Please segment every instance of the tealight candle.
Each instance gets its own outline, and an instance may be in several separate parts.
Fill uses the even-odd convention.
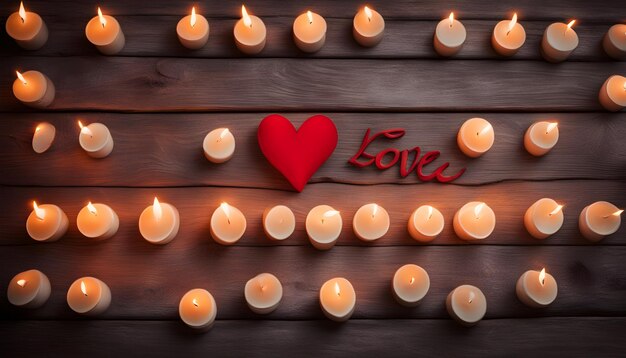
[[[561,228],[564,218],[562,206],[552,199],[546,198],[542,198],[537,201],[528,208],[524,217],[524,224],[529,233],[535,238],[540,239],[544,239],[556,233]]]
[[[599,100],[602,106],[609,111],[616,112],[626,107],[626,77],[618,75],[613,75],[605,81],[599,92]]]
[[[88,155],[94,158],[103,158],[109,155],[113,149],[114,144],[113,139],[109,130],[104,124],[98,123],[93,123],[85,126],[78,120],[79,129],[80,127],[79,142],[80,145]]]
[[[246,219],[240,210],[224,202],[212,213],[210,225],[211,229],[211,235],[216,242],[225,245],[231,245],[236,243],[243,235],[247,227]]]
[[[486,312],[487,306],[486,298],[480,289],[471,285],[460,285],[448,294],[446,301],[447,310],[450,316],[462,324],[467,326],[471,326],[479,322],[484,316]]]
[[[383,37],[385,26],[385,22],[382,16],[376,11],[366,6],[363,9],[358,11],[353,20],[353,35],[355,39],[361,46],[368,47],[372,47],[380,43]]]
[[[542,156],[549,152],[558,142],[559,136],[558,123],[542,121],[541,122],[537,122],[531,125],[527,130],[524,137],[524,145],[526,149],[531,155],[538,156]]]
[[[194,50],[202,48],[208,41],[210,29],[209,24],[206,18],[200,14],[196,14],[195,7],[192,7],[192,11],[191,14],[184,17],[178,22],[176,30],[179,40],[184,47]]]
[[[434,47],[437,53],[442,56],[451,56],[460,51],[466,39],[466,29],[460,21],[454,19],[454,14],[450,12],[450,16],[446,19],[440,21],[436,28],[434,36]]]
[[[235,138],[228,128],[219,128],[213,130],[206,135],[203,144],[204,156],[210,161],[214,163],[222,163],[227,161],[233,156],[235,149]]]
[[[522,274],[518,280],[516,286],[516,293],[518,298],[526,305],[532,307],[543,307],[547,306],[553,302],[557,296],[558,290],[557,283],[553,276],[546,272],[544,268],[540,271],[529,270]]]
[[[319,250],[328,250],[334,246],[341,232],[343,224],[340,213],[328,205],[319,205],[310,210],[306,218],[305,223],[307,234],[312,245]]]
[[[114,17],[107,15],[103,15],[101,9],[98,7],[97,11],[98,15],[92,18],[88,23],[85,29],[85,33],[88,40],[103,54],[108,55],[112,55],[116,54],[122,50],[125,44],[125,36],[118,22]]]
[[[102,281],[93,277],[82,277],[73,282],[67,293],[67,302],[71,309],[78,313],[88,315],[97,315],[104,312],[109,307],[111,300],[111,292],[109,287]]]
[[[624,210],[618,208],[614,205],[605,201],[599,201],[585,207],[581,212],[579,219],[579,227],[580,231],[584,237],[591,241],[599,241],[605,237],[614,233],[618,230],[621,224],[621,215]]]
[[[80,211],[77,217],[77,226],[79,230],[85,237],[96,240],[104,240],[113,236],[117,231],[119,227],[119,218],[115,211],[110,207],[104,204],[98,203],[92,204],[90,201],[87,206],[83,207]]]
[[[626,59],[626,24],[615,24],[608,30],[603,39],[603,47],[606,53],[611,57],[617,60],[622,60]]]
[[[471,118],[464,122],[457,134],[457,142],[460,149],[467,156],[475,158],[483,155],[492,147],[495,137],[493,126],[486,120],[482,118]]]
[[[58,206],[50,204],[37,205],[37,203],[33,201],[33,209],[28,218],[26,224],[26,228],[28,233],[31,238],[37,241],[46,241],[50,242],[55,241],[62,237],[67,231],[69,222],[67,216]]]
[[[453,221],[453,226],[456,234],[463,240],[480,240],[485,239],[491,235],[495,227],[496,219],[494,212],[489,206],[482,202],[469,202],[459,209],[455,214]]]
[[[275,240],[284,240],[291,236],[295,229],[295,217],[291,209],[283,205],[277,205],[264,211],[263,216],[263,225],[264,231],[268,238]]]
[[[296,18],[293,24],[293,35],[296,45],[303,51],[309,53],[316,52],[321,49],[325,42],[327,26],[323,17],[316,13],[308,11],[300,15]]]
[[[37,308],[42,306],[49,298],[51,291],[51,286],[48,277],[40,271],[35,269],[31,269],[20,273],[14,276],[10,282],[7,289],[7,296],[10,303],[18,307],[31,308]]]
[[[517,15],[515,12],[511,20],[504,20],[499,22],[494,28],[492,36],[492,45],[495,51],[501,55],[506,56],[512,56],[521,48],[525,41],[526,37],[525,31],[522,25],[517,22]]]
[[[415,306],[420,303],[420,302],[428,292],[430,285],[430,281],[428,273],[422,267],[412,264],[408,264],[399,268],[395,273],[392,282],[392,291],[395,298],[399,303],[405,306]]]
[[[55,95],[55,87],[51,80],[47,76],[40,72],[32,70],[24,73],[16,72],[17,78],[13,84],[13,93],[16,98],[25,105],[35,108],[44,108],[49,106],[54,101]]]
[[[257,314],[268,314],[275,310],[279,305],[283,295],[283,289],[281,284],[277,277],[269,273],[262,273],[247,281],[244,291],[246,301],[250,309]]]
[[[48,36],[48,30],[46,24],[39,15],[33,12],[27,12],[24,7],[23,2],[20,2],[19,11],[11,14],[6,21],[6,30],[9,36],[13,38],[19,46],[27,50],[35,50],[40,48],[47,42]]]
[[[354,312],[356,301],[356,295],[353,286],[347,279],[340,277],[327,280],[322,286],[319,293],[320,305],[326,317],[334,321],[341,322],[348,320]]]
[[[244,53],[251,55],[259,53],[264,48],[266,41],[266,27],[261,19],[253,15],[248,15],[246,8],[242,4],[242,18],[235,24],[233,32],[236,44],[239,50]]]
[[[412,238],[420,242],[429,242],[433,240],[442,232],[444,225],[444,218],[440,211],[429,205],[423,205],[416,209],[411,215],[408,221],[408,231]]]
[[[368,242],[378,240],[386,234],[390,225],[390,219],[386,209],[376,204],[372,203],[361,206],[357,211],[353,219],[353,229],[356,236],[360,239]]]
[[[217,310],[216,302],[211,294],[206,290],[198,288],[189,291],[182,297],[179,303],[179,315],[182,321],[189,327],[200,330],[207,330],[211,328],[215,321]]]
[[[167,203],[160,203],[156,197],[155,197],[152,205],[145,208],[141,214],[139,220],[139,231],[145,240],[153,244],[166,244],[175,238],[178,232],[180,224],[179,213],[177,209],[174,206]]]
[[[39,124],[35,129],[33,136],[32,143],[33,150],[37,153],[40,154],[45,152],[49,149],[53,142],[55,137],[56,131],[55,127],[49,123],[45,122]]]
[[[541,46],[541,52],[543,56],[547,61],[556,63],[566,60],[574,49],[578,46],[579,40],[577,34],[572,28],[576,20],[572,20],[568,24],[562,23],[553,23],[547,27],[543,35]]]

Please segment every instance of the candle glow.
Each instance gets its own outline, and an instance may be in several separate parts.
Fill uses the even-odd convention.
[[[244,5],[242,5],[242,18],[244,25],[248,27],[252,27],[252,21]]]
[[[190,23],[191,27],[194,27],[196,23],[197,19],[195,8],[195,7],[196,6],[192,7],[192,10],[190,18]]]
[[[541,285],[544,286],[545,284],[546,271],[545,268],[542,268],[541,272],[539,274],[538,278]]]
[[[19,71],[16,71],[16,74],[19,80],[25,85],[27,85],[28,84],[26,80],[23,76]]]
[[[324,223],[324,219],[326,218],[329,218],[335,215],[339,214],[339,211],[335,210],[327,210],[322,216],[322,220],[321,218],[322,223]]]
[[[515,26],[517,22],[517,15],[515,12],[508,26],[507,37],[511,31],[512,31]]]
[[[479,220],[480,214],[482,210],[486,204],[484,203],[480,203],[474,207],[474,214],[477,220],[478,218]]]
[[[468,303],[470,303],[471,304],[475,298],[475,294],[474,291],[470,291],[468,297]]]
[[[453,26],[454,18],[454,14],[455,13],[451,12],[448,19],[449,19],[449,26],[451,27]]]
[[[90,202],[88,202],[87,208],[90,213],[94,215],[97,215],[97,210],[95,206]]]
[[[195,307],[199,307],[199,302],[198,304],[197,298],[193,298],[192,303]]]
[[[99,6],[97,10],[99,19],[102,26],[104,28],[107,22],[106,18],[104,17],[100,8]]]
[[[36,217],[40,220],[44,220],[45,216],[45,210],[41,208],[40,209],[35,201],[33,201],[33,206]]]
[[[557,214],[563,207],[563,205],[557,205],[557,206],[553,211],[549,213],[549,217],[550,216]]]
[[[81,121],[79,119],[78,121],[78,125],[82,133],[84,134],[92,137],[93,136],[93,132],[88,128],[88,126],[83,125]]]
[[[222,202],[220,205],[221,210],[222,210],[227,218],[228,223],[230,224],[230,206],[226,202]]]
[[[230,132],[228,128],[225,128],[220,134],[218,140],[219,141],[223,140],[226,136]]]
[[[371,22],[372,14],[371,9],[367,6],[364,7],[364,12],[369,22],[370,20]]]
[[[483,128],[481,131],[477,132],[477,136],[480,136],[486,134],[492,127],[490,123],[487,123]]]
[[[566,31],[572,28],[573,25],[575,24],[576,20],[572,20],[568,23]]]
[[[427,216],[429,220],[432,218],[433,212],[433,207],[429,205],[427,207],[428,212],[427,210]]]
[[[611,214],[612,215],[617,217],[621,215],[624,211],[625,210],[621,209]]]
[[[376,215],[378,211],[378,205],[376,204],[375,203],[372,209],[372,217],[373,219]]]
[[[154,197],[153,207],[152,208],[154,216],[157,221],[161,220],[162,216],[162,209],[161,205],[158,200],[157,197]]]
[[[81,280],[80,287],[82,293],[86,296],[88,296],[86,288],[85,282]]]
[[[335,292],[335,294],[339,297],[341,293],[340,291],[340,287],[338,283],[339,282],[335,282],[334,288]]]
[[[24,288],[27,282],[25,279],[21,279],[19,280],[15,283],[18,283],[16,284],[23,288],[23,286]]]
[[[26,19],[26,12],[24,7],[23,2],[20,2],[19,15],[22,21],[22,23],[25,23]]]
[[[307,17],[310,25],[311,24],[313,23],[313,17],[311,11],[309,11],[311,10],[307,11]]]

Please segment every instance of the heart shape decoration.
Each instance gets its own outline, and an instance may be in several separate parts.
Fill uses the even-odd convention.
[[[338,137],[337,130],[332,120],[324,115],[316,115],[309,118],[297,130],[291,122],[286,118],[277,114],[273,114],[264,118],[258,126],[258,141],[261,151],[267,159],[291,184],[298,192],[302,191],[310,178],[317,170],[330,156],[336,148]]]

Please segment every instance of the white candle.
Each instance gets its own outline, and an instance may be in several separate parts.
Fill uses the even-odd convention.
[[[376,11],[366,6],[363,9],[358,11],[353,20],[353,35],[355,39],[361,46],[368,47],[372,47],[378,44],[382,39],[384,34],[385,24],[384,18]]]
[[[463,240],[480,240],[485,239],[491,235],[495,227],[496,219],[494,212],[489,206],[482,202],[469,202],[459,209],[455,214],[453,222],[453,226],[456,234]]]
[[[437,53],[442,56],[451,56],[460,51],[466,39],[466,29],[460,21],[454,19],[454,14],[450,13],[449,17],[440,21],[436,28],[434,38],[434,47]]]
[[[232,158],[235,150],[235,138],[228,128],[217,128],[208,133],[205,137],[203,143],[203,149],[205,157],[210,161],[214,163],[222,163],[227,161]]]
[[[626,24],[615,24],[609,29],[603,39],[603,47],[606,53],[611,57],[617,60],[626,60]]]
[[[215,322],[217,311],[216,303],[213,297],[207,290],[197,288],[189,291],[182,297],[179,303],[179,315],[182,321],[188,326],[201,331],[204,330],[209,330]]]
[[[300,15],[296,18],[293,24],[293,34],[296,45],[304,52],[311,53],[319,51],[325,43],[327,26],[323,17],[311,11],[308,11]]]
[[[7,297],[10,303],[18,307],[31,308],[37,308],[45,304],[49,297],[51,292],[51,286],[48,277],[40,271],[35,269],[30,270],[19,273],[13,277],[8,286],[7,291]]]
[[[16,98],[25,105],[35,108],[46,108],[54,101],[55,95],[55,87],[51,80],[47,76],[40,72],[31,70],[24,73],[16,72],[17,77],[13,84],[13,93]]]
[[[111,302],[111,292],[108,286],[102,281],[93,277],[82,277],[73,282],[67,293],[67,302],[71,309],[78,313],[88,315],[97,315],[103,313],[109,306]]]
[[[328,250],[334,246],[341,232],[343,224],[340,213],[330,206],[326,205],[319,205],[310,210],[306,218],[305,223],[307,234],[312,245],[319,250]]]
[[[408,231],[412,238],[420,242],[429,242],[435,239],[442,231],[444,227],[444,218],[440,211],[429,205],[423,205],[416,209],[411,215],[407,225]]]
[[[495,139],[495,135],[493,127],[488,121],[482,118],[471,118],[464,122],[457,134],[457,143],[461,151],[466,155],[473,158],[479,157],[486,153],[492,146]]]
[[[558,124],[556,122],[552,122],[540,121],[542,122],[537,122],[531,125],[527,130],[524,137],[524,145],[526,149],[531,155],[538,156],[546,155],[558,142],[559,136]]]
[[[547,27],[543,35],[541,46],[541,52],[543,56],[547,61],[556,63],[566,60],[574,49],[578,46],[579,40],[577,34],[572,28],[576,20],[572,20],[568,24],[562,23],[553,23]]]
[[[319,297],[322,310],[326,316],[328,318],[334,321],[341,322],[347,321],[350,318],[354,311],[356,302],[356,295],[353,286],[347,279],[340,277],[327,280],[320,289]]]
[[[98,7],[97,11],[98,15],[92,18],[88,23],[85,29],[85,33],[88,40],[103,54],[108,55],[112,55],[116,54],[122,50],[125,44],[125,36],[118,22],[114,17],[107,15],[103,15],[101,9]]]
[[[252,55],[261,52],[265,45],[266,41],[266,27],[261,19],[253,15],[248,14],[246,9],[242,4],[242,18],[236,23],[233,31],[236,44],[240,51],[246,54]]]
[[[462,324],[468,326],[478,323],[484,316],[486,312],[487,306],[486,298],[480,289],[471,285],[461,285],[456,288],[447,296],[446,303],[447,310],[450,316]]]
[[[562,206],[552,199],[546,198],[542,198],[537,201],[527,209],[524,218],[524,223],[527,230],[534,238],[540,239],[544,239],[556,233],[561,228],[564,218]]]
[[[109,155],[113,149],[114,145],[113,139],[109,130],[104,124],[98,123],[93,123],[85,126],[78,120],[78,125],[80,129],[79,140],[79,144],[88,155],[94,158],[103,158]]]
[[[36,50],[42,47],[47,42],[48,36],[48,30],[46,24],[38,14],[26,11],[22,2],[20,2],[19,11],[11,14],[6,21],[6,30],[9,36],[13,38],[20,47],[29,50]]]
[[[89,202],[87,206],[83,207],[80,211],[77,217],[77,226],[79,230],[85,237],[96,240],[104,240],[114,236],[119,227],[119,220],[118,216],[112,208],[104,204]]]
[[[521,275],[516,284],[516,293],[518,298],[526,305],[532,307],[544,307],[550,305],[555,299],[557,297],[558,289],[557,283],[553,276],[546,272],[545,268],[539,271],[530,270]]]
[[[31,238],[37,241],[46,241],[50,242],[55,241],[62,237],[67,231],[69,222],[67,216],[58,206],[50,204],[37,205],[37,203],[33,201],[33,209],[28,218],[26,224],[26,228],[28,233]]]
[[[517,15],[515,12],[511,20],[504,20],[499,22],[494,28],[492,36],[492,45],[495,51],[501,55],[506,56],[513,56],[521,48],[525,41],[526,37],[525,31],[522,25],[517,22]]]
[[[392,291],[395,298],[399,303],[405,306],[416,306],[424,298],[428,291],[430,286],[430,281],[428,273],[422,267],[412,264],[406,264],[398,269],[395,273],[392,282]]]
[[[619,228],[621,224],[621,215],[624,211],[611,203],[604,201],[599,201],[585,207],[581,212],[579,219],[579,228],[582,235],[589,240],[594,242],[602,240],[603,238],[616,232]]]
[[[139,220],[139,230],[143,238],[147,241],[153,244],[166,244],[175,238],[178,232],[180,224],[179,213],[177,209],[173,205],[166,203],[160,203],[156,197],[154,199],[153,205],[146,207],[141,214]]]
[[[278,205],[271,208],[266,209],[263,214],[263,225],[264,231],[267,237],[273,240],[284,240],[291,236],[295,229],[295,217],[291,209],[283,205]]]
[[[209,24],[206,18],[200,14],[196,14],[195,7],[192,7],[191,14],[184,17],[177,24],[176,30],[179,40],[184,47],[194,50],[204,47],[208,40],[210,29]]]
[[[211,234],[214,240],[219,243],[225,245],[231,245],[236,243],[243,235],[247,227],[246,219],[240,210],[224,202],[213,212],[211,219]]]
[[[616,112],[626,107],[626,77],[618,75],[613,75],[606,80],[600,90],[598,98],[602,106],[609,111]]]
[[[33,136],[32,142],[32,146],[34,151],[39,154],[46,152],[51,146],[55,138],[56,130],[52,124],[45,122],[38,124],[35,130]]]
[[[280,303],[283,295],[283,288],[277,277],[269,273],[262,273],[247,281],[244,291],[246,301],[250,309],[257,314],[266,314],[270,313],[276,309]]]
[[[386,234],[390,225],[390,219],[386,210],[382,207],[374,203],[361,206],[357,211],[353,219],[353,229],[356,236],[360,239],[367,242],[378,240]]]

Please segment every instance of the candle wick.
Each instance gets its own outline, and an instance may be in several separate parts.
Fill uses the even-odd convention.
[[[227,217],[227,221],[230,226],[231,223],[230,218]]]
[[[322,224],[324,224],[324,218],[322,218],[321,221]]]

